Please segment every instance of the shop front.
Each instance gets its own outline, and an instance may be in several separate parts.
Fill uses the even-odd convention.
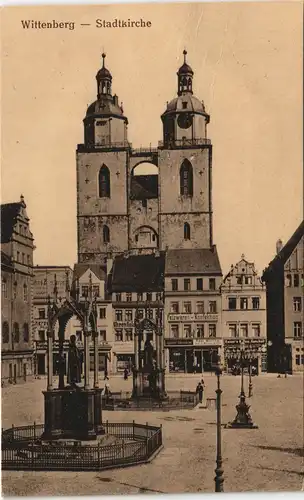
[[[245,372],[249,371],[251,365],[254,374],[258,374],[262,372],[267,372],[267,354],[266,339],[258,339],[244,338],[244,349],[243,366]],[[229,373],[240,373],[241,369],[240,356],[240,339],[224,339],[224,359],[225,370]]]
[[[221,342],[216,339],[165,339],[165,347],[168,352],[167,358],[168,362],[167,370],[172,373],[202,373],[214,370],[214,366],[217,360],[217,357],[220,353]]]

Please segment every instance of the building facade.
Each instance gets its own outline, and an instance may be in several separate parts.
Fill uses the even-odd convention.
[[[229,356],[229,351],[233,346],[233,340],[245,339],[245,347],[251,347],[254,352],[254,359],[253,363],[259,371],[267,371],[266,323],[266,288],[255,268],[254,263],[247,261],[243,254],[240,261],[236,265],[232,265],[230,271],[225,277],[221,286],[222,300],[222,326],[224,349],[227,354],[225,357],[226,368],[231,369],[237,360]]]
[[[131,369],[134,363],[135,343],[135,336],[136,320],[141,320],[147,318],[157,325],[162,321],[164,304],[163,294],[164,286],[164,269],[165,261],[164,254],[160,252],[155,254],[137,255],[133,255],[126,254],[118,256],[114,259],[113,266],[109,279],[109,286],[112,296],[114,340],[112,346],[112,354],[111,373],[117,373],[121,372],[126,368]],[[151,342],[153,346],[152,336],[151,336]],[[143,351],[139,354],[143,355]]]
[[[267,330],[269,370],[275,372],[280,372],[284,371],[295,372],[304,370],[303,312],[304,270],[304,220],[285,245],[279,240],[277,244],[277,254],[263,273],[263,280],[266,284],[267,296]]]
[[[167,371],[176,372],[192,373],[210,371],[217,360],[217,355],[222,355],[221,306],[221,300],[220,287],[222,279],[222,273],[216,249],[215,247],[210,249],[190,250],[168,250],[166,254],[165,281],[165,310],[164,314],[165,356],[165,363]]]
[[[141,252],[151,250],[182,249],[211,248],[213,243],[212,230],[211,173],[211,141],[207,137],[207,125],[210,120],[203,103],[193,95],[193,72],[186,60],[186,51],[184,51],[184,62],[178,71],[177,97],[170,101],[161,117],[163,126],[163,140],[159,142],[158,148],[134,149],[128,141],[127,132],[128,120],[118,102],[118,97],[112,94],[112,76],[105,66],[105,55],[103,55],[103,67],[97,72],[97,100],[88,107],[84,121],[84,143],[77,146],[77,216],[78,238],[78,261],[105,264],[107,257],[135,250]],[[152,165],[157,174],[147,175],[137,175],[137,169],[143,162]]]
[[[1,275],[2,285],[1,305],[2,323],[2,340],[1,347],[2,369],[1,378],[3,384],[24,381],[33,375],[33,349],[32,326],[32,300],[33,258],[34,242],[30,227],[29,220],[26,210],[26,205],[22,195],[19,202],[1,205],[1,263],[2,271]]]

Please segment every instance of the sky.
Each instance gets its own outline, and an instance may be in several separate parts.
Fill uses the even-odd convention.
[[[10,7],[2,10],[2,140],[1,203],[16,201],[24,194],[36,247],[33,261],[38,265],[73,265],[77,258],[76,211],[76,145],[83,142],[83,121],[87,105],[96,99],[96,74],[101,65],[101,52],[106,51],[106,63],[113,76],[113,93],[117,93],[129,121],[128,134],[133,147],[155,146],[162,137],[162,124],[160,119],[167,102],[176,97],[177,85],[176,72],[183,61],[182,50],[188,50],[188,61],[194,71],[194,94],[204,102],[211,119],[207,133],[213,144],[213,185],[214,237],[224,274],[244,254],[261,272],[274,256],[276,242],[280,237],[285,243],[303,219],[302,106],[302,2],[279,2],[275,3],[170,4],[44,7]],[[23,30],[21,20],[30,20],[75,22],[75,30]],[[111,20],[115,18],[152,21],[150,28],[95,28],[96,19]]]

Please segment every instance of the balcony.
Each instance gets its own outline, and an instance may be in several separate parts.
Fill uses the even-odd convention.
[[[188,139],[184,138],[186,139],[176,140],[172,140],[164,143],[164,141],[159,141],[158,146],[161,149],[172,149],[179,148],[203,146],[207,145],[211,145],[211,139],[204,138]]]
[[[115,149],[119,150],[124,149],[130,149],[132,148],[132,144],[127,141],[116,142],[106,141],[102,144],[78,144],[77,147],[77,152],[94,152],[106,150],[111,150]]]

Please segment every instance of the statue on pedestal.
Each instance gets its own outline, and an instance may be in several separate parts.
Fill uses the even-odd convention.
[[[67,380],[70,385],[73,385],[81,382],[81,354],[76,344],[76,336],[71,334],[70,339],[68,355],[68,369]]]
[[[151,343],[150,339],[147,338],[145,342],[144,349],[144,368],[150,370],[148,371],[152,371],[153,365],[153,359],[154,349]]]

